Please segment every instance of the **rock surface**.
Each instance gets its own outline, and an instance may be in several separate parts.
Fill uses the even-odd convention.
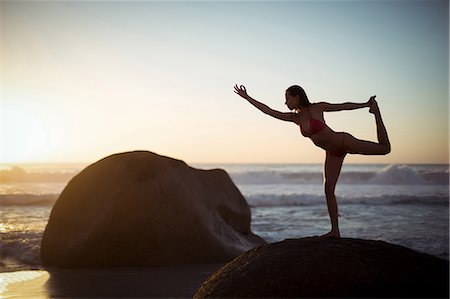
[[[201,170],[192,168],[181,161],[143,151],[138,151],[112,155],[89,166],[71,180],[63,191],[53,207],[41,244],[41,256],[43,264],[47,266],[78,267],[153,266],[176,264],[225,262],[258,245],[265,244],[264,240],[252,233],[250,229],[250,209],[245,199],[225,171],[217,169],[213,170]]]
[[[312,238],[290,239],[280,242],[261,246],[243,254],[224,266],[206,280],[196,293],[194,298],[236,298],[255,297],[278,298],[282,297],[309,298],[320,298],[389,297],[444,297],[448,298],[449,293],[449,263],[445,260],[385,242],[355,239]]]

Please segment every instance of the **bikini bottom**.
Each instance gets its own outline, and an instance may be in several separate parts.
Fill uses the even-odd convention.
[[[346,135],[341,133],[342,135],[341,141],[339,146],[338,150],[335,151],[331,151],[327,150],[326,153],[336,157],[343,157],[348,153],[342,148],[344,148],[344,144],[347,136]]]

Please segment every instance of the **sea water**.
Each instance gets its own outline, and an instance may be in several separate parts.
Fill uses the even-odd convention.
[[[336,190],[336,195],[339,208],[340,231],[343,237],[381,240],[400,245],[447,259],[449,255],[449,165],[378,165],[348,164],[343,166]],[[269,242],[281,241],[287,238],[297,238],[326,234],[330,229],[330,222],[323,189],[323,166],[318,164],[227,164],[221,165],[199,164],[192,166],[204,169],[221,168],[226,170],[250,205],[252,214],[252,230]],[[58,165],[31,165],[7,166],[2,170],[0,178],[0,194],[1,272],[18,270],[37,269],[41,267],[39,256],[41,238],[53,205],[69,180],[87,165],[60,164]]]

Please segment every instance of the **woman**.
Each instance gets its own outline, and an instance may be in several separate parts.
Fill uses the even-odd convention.
[[[315,145],[325,150],[326,154],[324,169],[324,184],[328,210],[330,215],[332,230],[323,237],[331,237],[340,238],[338,222],[338,211],[335,194],[335,187],[341,170],[342,164],[346,154],[379,155],[385,155],[389,153],[391,149],[386,129],[383,123],[379,109],[374,95],[365,103],[351,103],[333,104],[325,102],[314,103],[310,103],[304,90],[299,86],[295,85],[288,88],[285,94],[286,101],[285,103],[292,112],[283,113],[272,109],[266,105],[254,99],[248,95],[246,89],[243,85],[239,86],[235,85],[234,92],[245,99],[264,113],[281,120],[292,122],[298,125],[303,136],[310,138]],[[347,110],[360,109],[359,108],[370,107],[369,112],[375,115],[377,130],[378,143],[358,139],[348,133],[342,132],[335,132],[326,125],[323,116],[323,112]]]

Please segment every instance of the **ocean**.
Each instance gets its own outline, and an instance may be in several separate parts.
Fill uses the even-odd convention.
[[[449,165],[402,165],[344,164],[336,190],[339,213],[341,237],[381,240],[447,259],[449,258]],[[322,182],[322,164],[194,164],[193,167],[204,169],[220,168],[225,169],[247,200],[251,208],[252,216],[252,230],[270,243],[290,238],[298,238],[325,234],[331,229]],[[0,209],[1,257],[0,272],[36,269],[41,269],[39,254],[41,240],[52,206],[70,179],[88,165],[74,164],[49,164],[45,165],[4,165],[0,177]]]

